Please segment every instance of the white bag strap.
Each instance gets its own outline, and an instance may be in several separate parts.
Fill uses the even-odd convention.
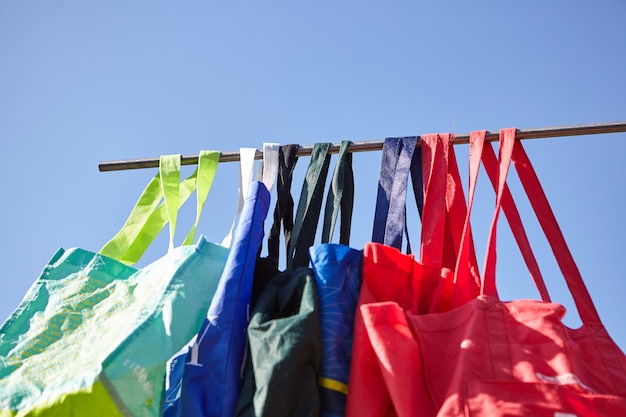
[[[221,243],[222,246],[227,247],[231,247],[233,234],[242,210],[244,199],[247,194],[253,179],[254,161],[256,153],[256,148],[240,148],[240,167],[238,192],[239,196],[238,199],[238,209],[230,229],[228,233]]]

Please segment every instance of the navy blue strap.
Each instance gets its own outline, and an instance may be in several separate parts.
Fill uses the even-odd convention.
[[[401,250],[403,233],[407,235],[407,253],[411,252],[406,216],[406,196],[409,171],[411,174],[416,202],[421,217],[423,202],[421,159],[421,152],[415,152],[419,137],[404,137],[402,138],[387,138],[384,142],[373,232],[372,241],[396,248]]]

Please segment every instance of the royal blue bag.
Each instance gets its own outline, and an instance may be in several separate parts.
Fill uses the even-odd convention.
[[[248,312],[252,295],[252,284],[257,254],[263,238],[263,225],[269,209],[270,201],[270,192],[262,182],[255,181],[250,186],[242,206],[229,255],[223,273],[201,329],[196,338],[188,349],[170,361],[169,385],[164,410],[164,416],[169,417],[212,416],[229,417],[233,415],[242,383],[241,370],[247,343],[246,329],[248,325]]]

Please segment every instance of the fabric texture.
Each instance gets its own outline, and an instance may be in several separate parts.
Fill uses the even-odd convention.
[[[415,409],[425,416],[610,416],[626,415],[626,357],[612,340],[602,324],[531,164],[519,141],[515,140],[515,129],[501,130],[499,172],[495,174],[497,194],[495,211],[488,238],[486,255],[481,282],[481,293],[471,301],[449,311],[436,314],[418,314],[405,310],[396,302],[373,303],[361,307],[371,341],[384,370],[398,362],[398,355],[402,351],[404,368],[412,377],[406,384],[399,384],[400,378],[389,378],[387,386],[399,415],[414,415]],[[506,199],[506,178],[511,159],[515,165],[521,182],[554,253],[574,301],[583,325],[577,329],[570,329],[561,322],[565,310],[562,305],[544,300],[518,300],[503,302],[498,298],[495,273],[496,233],[500,209]],[[472,132],[470,150],[470,181],[468,214],[471,210],[479,163],[483,150],[484,135]],[[530,264],[531,274],[543,298],[549,298],[540,276],[533,273]],[[460,248],[459,260],[467,256],[470,243],[464,234]],[[519,229],[517,217],[506,215],[513,229]],[[465,268],[459,261],[456,274],[462,275]],[[485,169],[493,171],[495,164],[485,163]],[[469,213],[464,223],[469,223]]]
[[[261,294],[252,313],[248,333],[250,348],[250,360],[244,378],[246,382],[239,400],[236,416],[272,417],[289,416],[315,417],[320,415],[320,404],[317,380],[320,365],[321,345],[319,310],[319,301],[312,271],[304,266],[293,270],[288,270],[274,277]]]
[[[253,308],[259,296],[271,278],[279,274],[280,241],[281,224],[283,230],[285,253],[288,253],[288,249],[291,243],[291,239],[294,223],[293,213],[294,203],[291,191],[293,173],[298,160],[297,153],[299,145],[294,144],[280,146],[279,153],[277,175],[276,206],[273,215],[273,222],[268,237],[267,257],[258,257],[255,268],[251,306]]]
[[[320,395],[319,379],[322,360],[322,331],[320,320],[321,308],[314,272],[309,266],[309,247],[313,244],[322,206],[322,197],[330,162],[329,143],[315,144],[305,178],[294,223],[293,236],[287,255],[287,270],[270,279],[251,312],[251,321],[248,329],[250,353],[244,371],[244,384],[237,406],[237,416],[319,416],[323,405]],[[323,235],[330,240],[339,211],[341,211],[340,233],[345,241],[349,239],[353,192],[353,180],[350,159],[347,152],[348,142],[343,142],[334,172],[325,213]],[[353,274],[350,269],[354,259],[359,259],[358,250],[345,255],[347,261],[335,266],[340,271]],[[284,196],[290,192],[287,188],[282,188]],[[334,282],[339,283],[346,277],[341,277]],[[340,310],[327,304],[330,309]]]
[[[361,280],[362,251],[350,248],[349,244],[354,194],[354,181],[352,167],[352,155],[348,152],[349,141],[342,141],[327,196],[322,235],[322,242],[329,242],[332,238],[338,214],[341,212],[340,227],[340,244],[326,243],[308,248],[316,285],[320,299],[320,312],[322,345],[321,366],[318,381],[320,393],[321,415],[325,417],[345,416],[352,351],[354,318]]]
[[[172,370],[164,416],[233,416],[242,381],[240,374],[246,346],[246,329],[248,325],[248,311],[252,295],[252,283],[258,250],[263,236],[263,223],[269,210],[270,198],[269,192],[263,183],[254,181],[245,199],[229,255],[206,318],[192,346],[185,352],[172,361]],[[185,362],[181,372],[180,361]]]
[[[363,416],[390,416],[395,415],[392,404],[385,387],[385,383],[374,351],[370,343],[363,318],[358,306],[379,301],[396,300],[404,300],[403,307],[412,308],[416,305],[411,297],[413,293],[407,285],[411,283],[414,260],[413,255],[403,255],[400,251],[402,244],[402,237],[406,230],[406,187],[409,171],[418,172],[421,178],[421,158],[414,161],[414,153],[418,137],[408,138],[389,138],[384,141],[372,240],[377,243],[366,244],[363,253],[362,281],[355,314],[353,335],[354,339],[349,378],[349,392],[346,408],[346,415],[350,417]],[[430,287],[435,288],[439,278],[439,270],[435,268],[418,271],[423,275],[422,283],[430,282]],[[387,259],[390,270],[377,277],[368,265],[368,258],[372,265]],[[405,274],[397,274],[399,269]],[[421,190],[416,194],[423,194]],[[406,250],[410,250],[409,243]]]
[[[363,273],[354,328],[354,341],[347,412],[347,416],[395,416],[402,412],[396,409],[394,384],[402,387],[402,396],[410,398],[414,377],[399,352],[393,352],[396,345],[384,338],[378,338],[388,348],[383,358],[374,348],[378,339],[368,330],[372,320],[363,315],[363,308],[371,303],[394,302],[402,309],[417,314],[425,314],[435,309],[449,309],[455,295],[453,271],[461,239],[453,237],[453,231],[462,235],[466,210],[458,169],[451,147],[452,135],[426,135],[421,138],[421,153],[413,154],[418,138],[391,138],[386,140],[383,149],[377,206],[374,224],[373,242],[365,245],[363,257]],[[401,254],[402,236],[406,231],[406,189],[409,172],[420,173],[413,176],[414,184],[423,185],[424,191],[414,190],[416,195],[424,195],[415,199],[421,205],[422,223],[421,261],[417,261],[412,254]],[[479,283],[469,281],[474,295],[478,293]],[[475,272],[475,258],[468,257],[467,261]],[[402,350],[403,355],[411,352]],[[407,252],[411,249],[407,243]]]
[[[272,276],[255,276],[255,280],[259,279],[267,282],[251,312],[251,321],[248,329],[249,351],[243,371],[244,383],[237,404],[235,416],[267,416],[277,417],[296,415],[319,415],[320,404],[317,382],[321,357],[321,343],[319,309],[319,299],[312,270],[308,266],[308,246],[314,238],[301,231],[315,229],[321,210],[321,198],[330,160],[328,153],[330,143],[315,144],[307,170],[294,222],[292,238],[288,246],[286,261],[288,267],[285,271]],[[287,180],[291,182],[291,170],[279,163],[278,192],[290,197],[290,190],[285,186],[281,186],[281,172],[288,175]],[[298,376],[298,384],[292,384],[291,370]],[[266,268],[257,272],[272,273],[273,268]],[[278,254],[278,238],[275,245],[273,253]],[[282,394],[287,388],[289,393],[288,399]],[[273,347],[276,352],[267,352],[268,347]],[[285,346],[277,348],[281,342]]]
[[[320,389],[321,416],[330,417],[345,416],[352,354],[354,320],[361,281],[362,251],[354,249],[342,244],[327,244],[310,247],[311,266],[314,272],[315,282],[319,295],[322,346],[321,365],[318,381]]]
[[[198,331],[207,308],[206,297],[212,295],[216,288],[229,250],[200,238],[197,244],[173,248],[162,258],[139,270],[127,265],[122,261],[78,248],[57,251],[18,307],[0,329],[0,416],[91,416],[96,415],[161,416],[166,361]],[[164,196],[169,207],[164,211],[171,226],[170,243],[175,229],[175,212],[179,206],[180,156],[162,156],[158,181],[161,190],[139,199],[143,209],[132,210],[130,217],[136,219],[123,226],[134,225],[136,233],[122,233],[123,240],[114,246],[121,259],[142,237],[142,221],[150,221],[150,210],[160,210],[158,200]]]

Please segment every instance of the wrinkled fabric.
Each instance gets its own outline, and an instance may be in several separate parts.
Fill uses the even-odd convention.
[[[313,270],[320,300],[320,315],[322,334],[322,356],[320,373],[318,378],[321,398],[321,415],[325,417],[339,417],[345,415],[352,353],[354,318],[361,280],[362,251],[356,250],[344,245],[336,244],[324,244],[310,248],[311,266]]]
[[[252,283],[257,255],[263,235],[263,223],[269,210],[270,194],[262,182],[253,182],[245,199],[232,247],[216,292],[212,300],[207,316],[197,337],[191,347],[172,361],[172,371],[168,393],[168,400],[165,405],[164,416],[203,416],[230,416],[234,414],[242,383],[241,372],[246,346],[246,330],[248,323],[248,311],[252,295]],[[182,360],[185,364],[181,373],[180,366]]]
[[[214,292],[229,250],[201,239],[196,245],[179,247],[140,271],[104,256],[78,248],[57,251],[20,305],[0,329],[0,415],[73,416],[116,415],[160,416],[166,361],[197,332],[206,313],[205,296]]]
[[[315,417],[320,415],[319,393],[317,383],[320,365],[321,345],[319,310],[319,300],[312,271],[304,266],[293,270],[288,270],[276,276],[270,281],[257,302],[252,312],[248,333],[250,348],[250,356],[246,381],[237,405],[236,416],[273,417],[286,417],[290,416]]]
[[[360,307],[372,346],[381,365],[394,406],[399,416],[412,416],[417,409],[424,417],[499,416],[626,416],[626,357],[612,340],[602,324],[580,274],[568,249],[545,195],[520,142],[515,140],[515,128],[501,131],[499,172],[496,177],[496,208],[489,232],[481,294],[470,301],[449,311],[435,314],[419,314],[406,310],[397,302],[371,303]],[[515,163],[520,179],[560,267],[583,324],[579,329],[570,329],[561,322],[566,309],[558,303],[532,300],[501,301],[497,295],[495,271],[496,251],[495,239],[500,209],[505,199],[505,182],[510,160]],[[470,135],[470,213],[481,154],[483,135],[476,136]],[[463,259],[469,251],[468,235],[464,233],[459,258]],[[539,289],[542,278],[534,274],[533,278]],[[509,220],[516,229],[517,218],[511,215]],[[485,164],[489,171],[494,164]]]

